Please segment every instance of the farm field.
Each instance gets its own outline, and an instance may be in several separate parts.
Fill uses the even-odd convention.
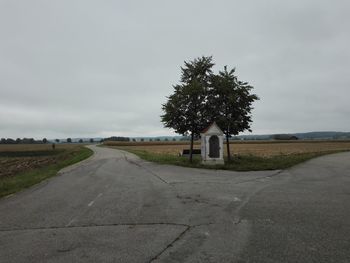
[[[251,155],[261,157],[269,157],[281,155],[299,154],[306,153],[318,153],[322,152],[345,151],[350,150],[350,141],[241,141],[237,142],[231,142],[230,145],[231,154],[246,155]],[[189,149],[189,142],[104,142],[105,145],[115,147],[123,150],[140,151],[144,151],[157,154],[167,154],[176,156],[184,149]],[[194,148],[199,149],[200,147],[200,142],[196,140]],[[224,144],[224,154],[227,155],[226,148],[226,144]]]
[[[6,152],[15,152],[34,151],[52,151],[52,144],[48,143],[46,144],[0,144],[0,151],[1,153]],[[76,148],[79,145],[75,144],[55,144],[55,150],[64,150]]]
[[[13,145],[0,145],[0,178],[7,176],[12,176],[20,172],[26,171],[31,169],[38,168],[51,164],[56,163],[62,155],[63,152],[70,150],[73,154],[77,147],[76,145],[67,145],[69,144],[56,145],[56,149],[52,150],[51,144],[15,144]]]
[[[92,154],[91,150],[85,148],[80,145],[70,144],[57,144],[53,151],[51,144],[15,144],[13,145],[0,145],[0,197],[12,193],[39,182],[42,180],[54,175],[62,168],[86,158]]]
[[[131,152],[148,161],[164,164],[178,165],[182,166],[211,169],[223,169],[237,171],[279,170],[288,168],[313,158],[327,154],[350,150],[350,141],[239,141],[231,143],[230,148],[234,156],[231,161],[226,161],[224,165],[208,166],[201,165],[201,158],[196,156],[191,164],[187,157],[179,157],[179,153],[184,149],[189,149],[189,142],[104,142],[105,146],[119,149]],[[196,142],[194,147],[198,149],[201,143]],[[226,145],[224,144],[225,156],[226,154]]]

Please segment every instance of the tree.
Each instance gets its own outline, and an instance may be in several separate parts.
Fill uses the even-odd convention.
[[[47,143],[47,139],[45,138],[43,138],[42,141],[45,145]]]
[[[212,79],[208,97],[209,113],[211,113],[211,119],[216,121],[218,125],[224,132],[226,139],[228,159],[229,161],[231,159],[229,139],[232,135],[238,135],[238,133],[246,130],[251,131],[250,126],[252,121],[251,114],[253,102],[259,99],[257,95],[249,93],[254,88],[246,82],[239,81],[237,76],[234,75],[235,69],[228,71],[226,65],[223,71],[219,71],[219,75],[212,75]]]
[[[94,139],[92,138],[90,138],[90,143],[93,143],[94,141]]]
[[[71,138],[67,138],[67,143],[71,143],[72,141],[72,139]]]
[[[174,86],[174,93],[168,97],[168,101],[161,106],[164,113],[161,117],[164,126],[175,130],[175,132],[184,135],[190,135],[191,137],[189,158],[192,163],[193,142],[195,137],[198,137],[203,129],[208,123],[209,121],[207,117],[207,93],[214,64],[212,61],[212,57],[204,57],[204,56],[189,62],[184,61],[185,66],[181,68],[181,77],[180,84]]]
[[[55,139],[56,143],[59,143],[61,141],[59,139]]]
[[[83,143],[83,139],[79,139],[79,143]]]
[[[16,141],[15,140],[11,138],[7,138],[6,140],[6,144],[16,144]]]

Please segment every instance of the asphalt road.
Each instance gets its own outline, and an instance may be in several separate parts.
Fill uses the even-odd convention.
[[[61,171],[60,175],[14,195],[0,200],[0,262],[210,262],[350,262],[350,153],[335,154],[315,159],[286,171],[248,172],[237,172],[206,170],[161,165],[145,162],[126,152],[91,146],[95,153],[93,157],[77,165]]]

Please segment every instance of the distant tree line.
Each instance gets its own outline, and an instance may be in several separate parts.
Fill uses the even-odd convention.
[[[129,137],[113,136],[112,137],[104,138],[103,141],[125,141],[129,142],[130,140],[130,138]]]
[[[272,135],[272,139],[275,140],[298,140],[298,137],[294,135],[286,134],[274,134],[276,135]]]
[[[19,138],[15,139],[9,138],[1,138],[0,143],[1,144],[45,144],[50,142],[45,138],[44,138],[41,140],[36,140],[33,138]],[[53,142],[58,143],[66,141],[68,143],[73,143],[72,138],[67,138],[66,140],[62,140],[58,139],[53,140]],[[90,144],[91,143],[95,142],[93,138],[89,139]],[[79,143],[83,143],[84,141],[83,139],[79,139],[78,141]]]
[[[43,141],[41,140],[35,140],[32,138],[19,138],[15,139],[9,138],[1,138],[0,143],[1,144],[36,144],[43,143]]]
[[[162,141],[166,142],[173,141],[190,141],[191,137],[190,136],[186,136],[178,137],[178,139],[174,137],[168,136],[170,137],[161,136],[163,137],[148,137],[142,138],[144,137],[138,138],[120,137],[114,137],[119,139],[111,139],[112,137],[106,138],[102,140],[107,141],[112,141],[110,140],[119,141],[127,141],[138,142],[136,141],[142,142],[146,141],[155,142],[153,141],[158,142]],[[121,139],[118,138],[123,138]]]
[[[84,140],[85,139],[75,139],[74,142],[82,143],[86,142],[95,143],[93,142],[114,141],[127,141],[125,142],[134,141],[132,142],[141,141],[141,142],[148,141],[157,141],[155,142],[163,141],[167,142],[168,141],[190,141],[192,137],[188,136],[183,136],[177,139],[178,138],[172,137],[156,137],[150,138],[151,137],[142,138],[137,138],[139,139],[134,138],[118,136],[112,136],[107,138],[101,139],[96,139],[92,138]],[[33,138],[19,138],[15,139],[9,138],[1,138],[0,140],[0,144],[36,144],[59,143],[73,143],[73,139],[69,137],[65,139],[54,139],[49,141],[46,137],[40,140],[36,140]]]

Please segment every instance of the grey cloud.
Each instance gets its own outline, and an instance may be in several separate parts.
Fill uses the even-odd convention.
[[[213,55],[216,63],[215,70],[219,70],[225,65],[236,68],[240,78],[251,83],[262,100],[255,104],[253,128],[254,133],[292,132],[318,130],[350,130],[349,124],[344,120],[350,113],[348,102],[350,78],[347,71],[350,65],[350,35],[348,31],[350,4],[346,1],[276,1],[113,1],[15,1],[5,0],[0,2],[0,137],[47,137],[129,135],[134,136],[172,134],[160,124],[161,105],[172,92],[172,85],[178,82],[183,61],[203,55]]]

